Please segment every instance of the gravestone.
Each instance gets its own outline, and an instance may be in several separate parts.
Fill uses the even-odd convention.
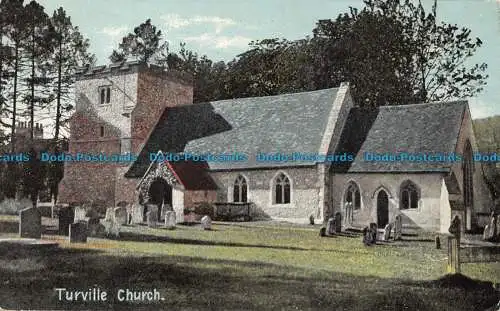
[[[69,227],[72,222],[73,224],[74,216],[74,211],[72,207],[67,207],[60,210],[59,209],[58,218],[58,231],[59,235],[69,236]]]
[[[486,225],[483,234],[483,239],[486,241],[492,242],[495,241],[497,232],[497,227],[496,229],[497,222],[494,216],[491,216],[488,225]]]
[[[102,225],[103,224],[106,236],[110,237],[109,236],[118,238],[119,237],[120,227],[121,227],[113,218],[109,221],[103,221]]]
[[[460,245],[461,226],[461,221],[458,215],[456,215],[452,221],[448,231],[456,238],[458,244]]]
[[[87,242],[87,238],[88,232],[87,223],[81,222],[76,223],[70,224],[69,233],[69,239],[70,243],[85,243]]]
[[[329,218],[327,224],[327,233],[330,235],[334,235],[335,233],[335,220],[332,216],[332,218]]]
[[[390,239],[392,228],[392,224],[387,224],[384,229],[384,235],[383,237],[384,241],[388,241]]]
[[[352,225],[353,215],[353,204],[352,202],[348,202],[346,203],[345,222],[346,226],[348,225]]]
[[[314,225],[315,224],[315,220],[314,215],[311,214],[309,217],[309,223],[310,225]]]
[[[211,230],[212,225],[212,221],[210,217],[211,216],[205,215],[207,216],[202,217],[201,222],[202,228],[205,230]]]
[[[86,211],[85,207],[78,206],[74,208],[74,216],[73,223],[77,223],[85,219],[86,215]]]
[[[377,236],[378,227],[376,223],[370,223],[369,227],[370,231],[370,238],[371,244],[376,244]]]
[[[335,233],[341,233],[342,227],[342,214],[339,212],[337,212],[334,217],[335,221]]]
[[[109,222],[110,221],[113,219],[114,219],[114,208],[112,207],[106,209],[106,214],[104,220],[105,221]]]
[[[167,211],[165,215],[165,227],[168,229],[174,229],[176,225],[176,216],[175,211]]]
[[[98,218],[90,218],[87,223],[88,227],[88,236],[94,237],[98,237],[99,236],[103,233],[105,232],[105,230],[104,226],[100,223],[100,219]]]
[[[160,221],[164,221],[166,216],[166,213],[169,211],[173,211],[173,209],[171,205],[167,204],[163,204],[162,207],[160,218]]]
[[[151,210],[146,213],[147,223],[148,227],[152,228],[156,228],[158,219],[157,220],[158,216],[157,211],[151,211]]]
[[[435,238],[435,243],[436,249],[441,249],[441,244],[439,235],[436,235]]]
[[[127,207],[115,207],[113,211],[115,220],[119,225],[123,225],[128,223],[128,214],[126,208]]]
[[[497,215],[496,218],[496,224],[495,228],[496,228],[495,236],[495,240],[498,242],[500,242],[500,216]]]
[[[365,246],[369,246],[373,244],[371,231],[369,227],[364,227],[363,230],[363,243]]]
[[[132,206],[131,219],[131,223],[134,224],[139,224],[144,222],[144,206],[139,204],[135,204]]]
[[[36,208],[27,208],[20,211],[19,232],[21,238],[28,238],[41,239],[41,232],[42,228],[41,221],[41,215],[40,211]]]
[[[326,236],[326,227],[322,227],[321,226],[319,235],[322,237]]]
[[[394,240],[401,240],[402,238],[402,217],[401,215],[397,215],[395,218],[394,225]]]

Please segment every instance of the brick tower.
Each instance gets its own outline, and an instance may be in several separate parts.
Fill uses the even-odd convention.
[[[102,153],[107,155],[118,154],[138,154],[142,145],[157,122],[165,107],[192,104],[193,98],[192,78],[188,76],[174,71],[166,71],[162,67],[134,62],[126,62],[117,64],[80,69],[77,73],[75,87],[76,106],[70,122],[69,154],[74,155],[78,153],[97,155]],[[133,179],[125,179],[123,175],[131,163],[89,162],[65,162],[65,170],[64,177],[59,186],[58,203],[99,201],[110,207],[121,201],[134,202],[134,191],[137,181]]]

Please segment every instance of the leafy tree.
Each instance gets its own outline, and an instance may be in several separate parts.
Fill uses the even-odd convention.
[[[471,39],[469,29],[437,22],[436,2],[431,13],[427,14],[422,4],[415,5],[409,0],[365,0],[365,8],[360,11],[351,8],[350,12],[339,16],[335,21],[329,20],[319,21],[313,32],[322,65],[326,64],[327,68],[317,68],[321,75],[317,84],[325,86],[333,75],[353,83],[354,95],[358,103],[375,106],[393,104],[401,104],[443,100],[473,96],[481,91],[487,77],[485,73],[486,64],[477,64],[469,68],[465,63],[483,43],[479,38]]]
[[[119,45],[118,50],[114,50],[110,56],[110,60],[113,62],[117,62],[126,60],[133,58],[143,63],[152,62],[159,65],[165,65],[168,54],[168,42],[163,40],[163,33],[151,24],[151,19],[147,19],[145,22],[134,28],[134,33],[130,33],[122,39],[122,41]]]

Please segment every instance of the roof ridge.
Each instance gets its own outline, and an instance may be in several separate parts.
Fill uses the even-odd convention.
[[[422,103],[412,104],[392,105],[379,106],[379,108],[388,109],[400,109],[405,108],[420,107],[425,106],[425,107],[437,105],[449,105],[462,104],[466,104],[469,102],[466,100],[454,100],[452,101],[438,101]]]
[[[204,102],[205,103],[216,103],[234,101],[238,100],[255,99],[270,98],[275,97],[279,97],[292,96],[302,94],[309,94],[323,92],[329,91],[336,90],[340,89],[340,87],[336,87],[334,88],[329,88],[310,91],[299,92],[289,93],[278,94],[274,95],[258,96],[240,97],[236,98],[226,99],[214,101]]]

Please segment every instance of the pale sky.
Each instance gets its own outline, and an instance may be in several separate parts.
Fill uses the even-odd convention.
[[[162,31],[169,42],[172,51],[177,51],[180,42],[186,42],[188,48],[215,61],[221,60],[228,61],[247,49],[248,41],[276,37],[294,40],[311,34],[317,20],[321,19],[336,18],[338,14],[348,11],[349,6],[362,8],[363,0],[175,0],[39,0],[49,14],[59,7],[63,7],[72,19],[73,24],[78,26],[83,34],[90,39],[91,50],[98,58],[98,64],[107,64],[109,55],[127,33],[132,32],[133,28],[149,18]],[[500,55],[500,0],[438,0],[438,16],[441,20],[470,28],[474,37],[479,37],[484,44],[471,61],[475,63],[486,62],[489,67],[488,72],[490,77],[483,93],[476,98],[469,99],[473,118],[480,118],[500,114]],[[432,5],[433,0],[422,0],[427,9]]]

